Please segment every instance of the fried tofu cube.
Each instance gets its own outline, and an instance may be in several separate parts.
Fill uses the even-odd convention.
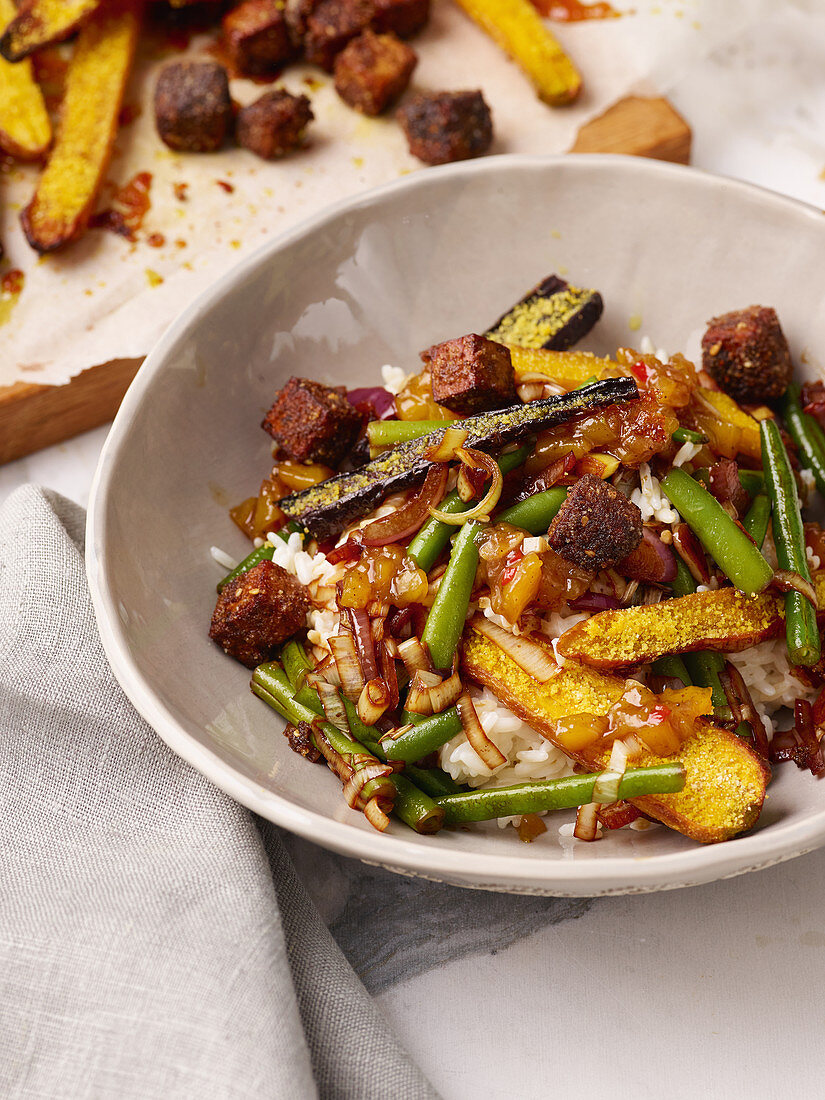
[[[222,19],[222,38],[226,54],[240,74],[254,76],[271,74],[292,58],[296,52],[288,30],[283,4],[277,0],[244,0],[239,5],[229,11]]]
[[[774,308],[752,306],[745,309],[729,312],[713,319],[702,339],[703,367],[724,391],[740,403],[759,404],[775,400],[782,396],[790,382],[793,369],[788,345]]]
[[[335,88],[341,98],[350,106],[368,116],[378,116],[406,90],[417,61],[417,54],[393,34],[377,34],[368,30],[348,43],[335,60]]]
[[[480,91],[419,93],[397,111],[397,116],[406,136],[410,152],[426,164],[435,165],[476,157],[487,152],[493,140],[493,130],[491,113]]]
[[[283,90],[275,90],[264,95],[238,112],[235,131],[238,144],[266,160],[276,159],[293,150],[301,144],[306,126],[314,117],[307,96],[295,96]]]
[[[156,86],[154,100],[156,124],[159,135],[168,147],[181,152],[209,152],[217,150],[224,142],[232,123],[232,108],[226,70],[215,61],[180,61],[168,65],[162,70]]]
[[[568,495],[550,526],[547,537],[551,548],[567,560],[583,568],[595,571],[615,564],[636,549],[643,537],[643,525],[640,509],[616,488],[591,474],[586,474],[569,490]]]
[[[430,0],[374,0],[375,14],[373,25],[374,29],[382,33],[392,32],[401,38],[411,37],[420,31],[428,23],[430,12]]]
[[[518,401],[515,385],[515,377],[509,349],[478,334],[469,334],[434,346],[421,353],[421,358],[429,367],[434,400],[452,411],[467,415],[507,407]]]
[[[209,635],[226,653],[251,669],[272,656],[276,648],[305,627],[307,614],[311,606],[306,590],[290,573],[272,561],[264,560],[247,572],[230,581],[219,595],[212,618]]]
[[[327,71],[332,73],[336,57],[350,40],[358,36],[371,25],[375,12],[372,0],[320,0],[306,17],[303,40],[305,57],[309,61],[318,65]]]
[[[292,377],[278,394],[262,425],[291,459],[302,462],[318,462],[333,466],[337,465],[352,447],[361,426],[361,415],[340,392],[318,382]]]

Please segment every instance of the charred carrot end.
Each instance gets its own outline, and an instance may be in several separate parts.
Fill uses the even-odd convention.
[[[91,14],[100,4],[101,0],[30,0],[19,12],[10,4],[11,11],[3,16],[2,24],[6,28],[0,40],[0,55],[12,62],[25,58],[40,48],[63,40],[76,30],[83,20]]]
[[[664,763],[683,763],[687,780],[681,792],[632,798],[634,806],[692,839],[706,843],[726,840],[751,827],[759,817],[768,777],[767,767],[745,742],[728,731],[699,720],[694,733],[673,756],[662,757],[646,750],[633,761],[633,766],[648,767]],[[596,741],[575,751],[561,744],[556,735],[556,723],[566,716],[583,713],[603,716],[622,695],[625,681],[613,675],[567,661],[547,682],[538,682],[490,639],[474,630],[471,622],[464,638],[462,664],[466,674],[492,691],[500,701],[535,730],[569,754],[574,760],[593,771],[607,766],[611,748],[600,748]],[[549,644],[541,643],[552,654]]]
[[[562,106],[573,102],[581,91],[582,80],[574,64],[528,0],[456,0],[467,13],[522,69],[534,85],[540,98],[552,106]]]
[[[21,215],[24,231],[31,246],[40,252],[49,252],[60,248],[81,235],[85,228],[108,163],[117,127],[118,116],[140,26],[140,6],[123,4],[108,6],[87,22],[80,33],[69,68],[60,126],[52,153],[31,201]]]
[[[27,60],[14,64],[2,59],[0,63],[0,149],[19,159],[34,159],[44,154],[51,141],[51,126],[41,92],[33,76],[31,62]],[[15,17],[16,9],[13,0],[0,0],[0,24],[5,25]]]

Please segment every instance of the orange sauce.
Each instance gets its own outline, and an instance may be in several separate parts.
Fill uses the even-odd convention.
[[[602,0],[590,3],[584,3],[579,0],[532,0],[533,4],[542,15],[559,22],[577,22],[597,19],[601,20],[620,17],[623,13],[613,8],[611,4]]]
[[[138,172],[127,184],[115,191],[111,201],[111,207],[94,214],[90,221],[91,227],[104,229],[114,232],[130,241],[136,241],[138,230],[142,227],[143,221],[151,205],[150,193],[152,174],[148,172]]]

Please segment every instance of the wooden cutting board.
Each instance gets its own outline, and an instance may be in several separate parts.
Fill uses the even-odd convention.
[[[66,439],[111,420],[140,364],[140,359],[114,361],[89,368],[64,385],[52,386],[18,383],[10,387],[0,387],[0,465]],[[582,153],[621,153],[689,163],[692,132],[686,122],[664,98],[627,97],[583,127],[570,151]]]

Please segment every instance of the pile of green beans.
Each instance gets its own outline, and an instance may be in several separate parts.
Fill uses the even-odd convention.
[[[807,560],[803,523],[795,479],[777,422],[771,419],[760,421],[762,456],[766,482],[772,502],[772,518],[773,534],[779,568],[796,573],[810,584],[811,578]],[[811,666],[818,662],[821,648],[815,606],[798,591],[789,591],[785,597],[787,651],[792,665]]]
[[[600,772],[491,789],[473,790],[437,798],[436,802],[445,811],[445,824],[450,825],[470,823],[508,816],[514,816],[576,807],[592,802],[594,788]],[[687,775],[682,764],[676,763],[644,768],[628,769],[622,776],[618,789],[618,799],[629,799],[652,795],[675,793],[684,789]]]
[[[735,586],[747,595],[753,596],[764,590],[772,580],[773,570],[758,548],[711,494],[681,468],[673,468],[661,482],[663,491],[713,559]]]

